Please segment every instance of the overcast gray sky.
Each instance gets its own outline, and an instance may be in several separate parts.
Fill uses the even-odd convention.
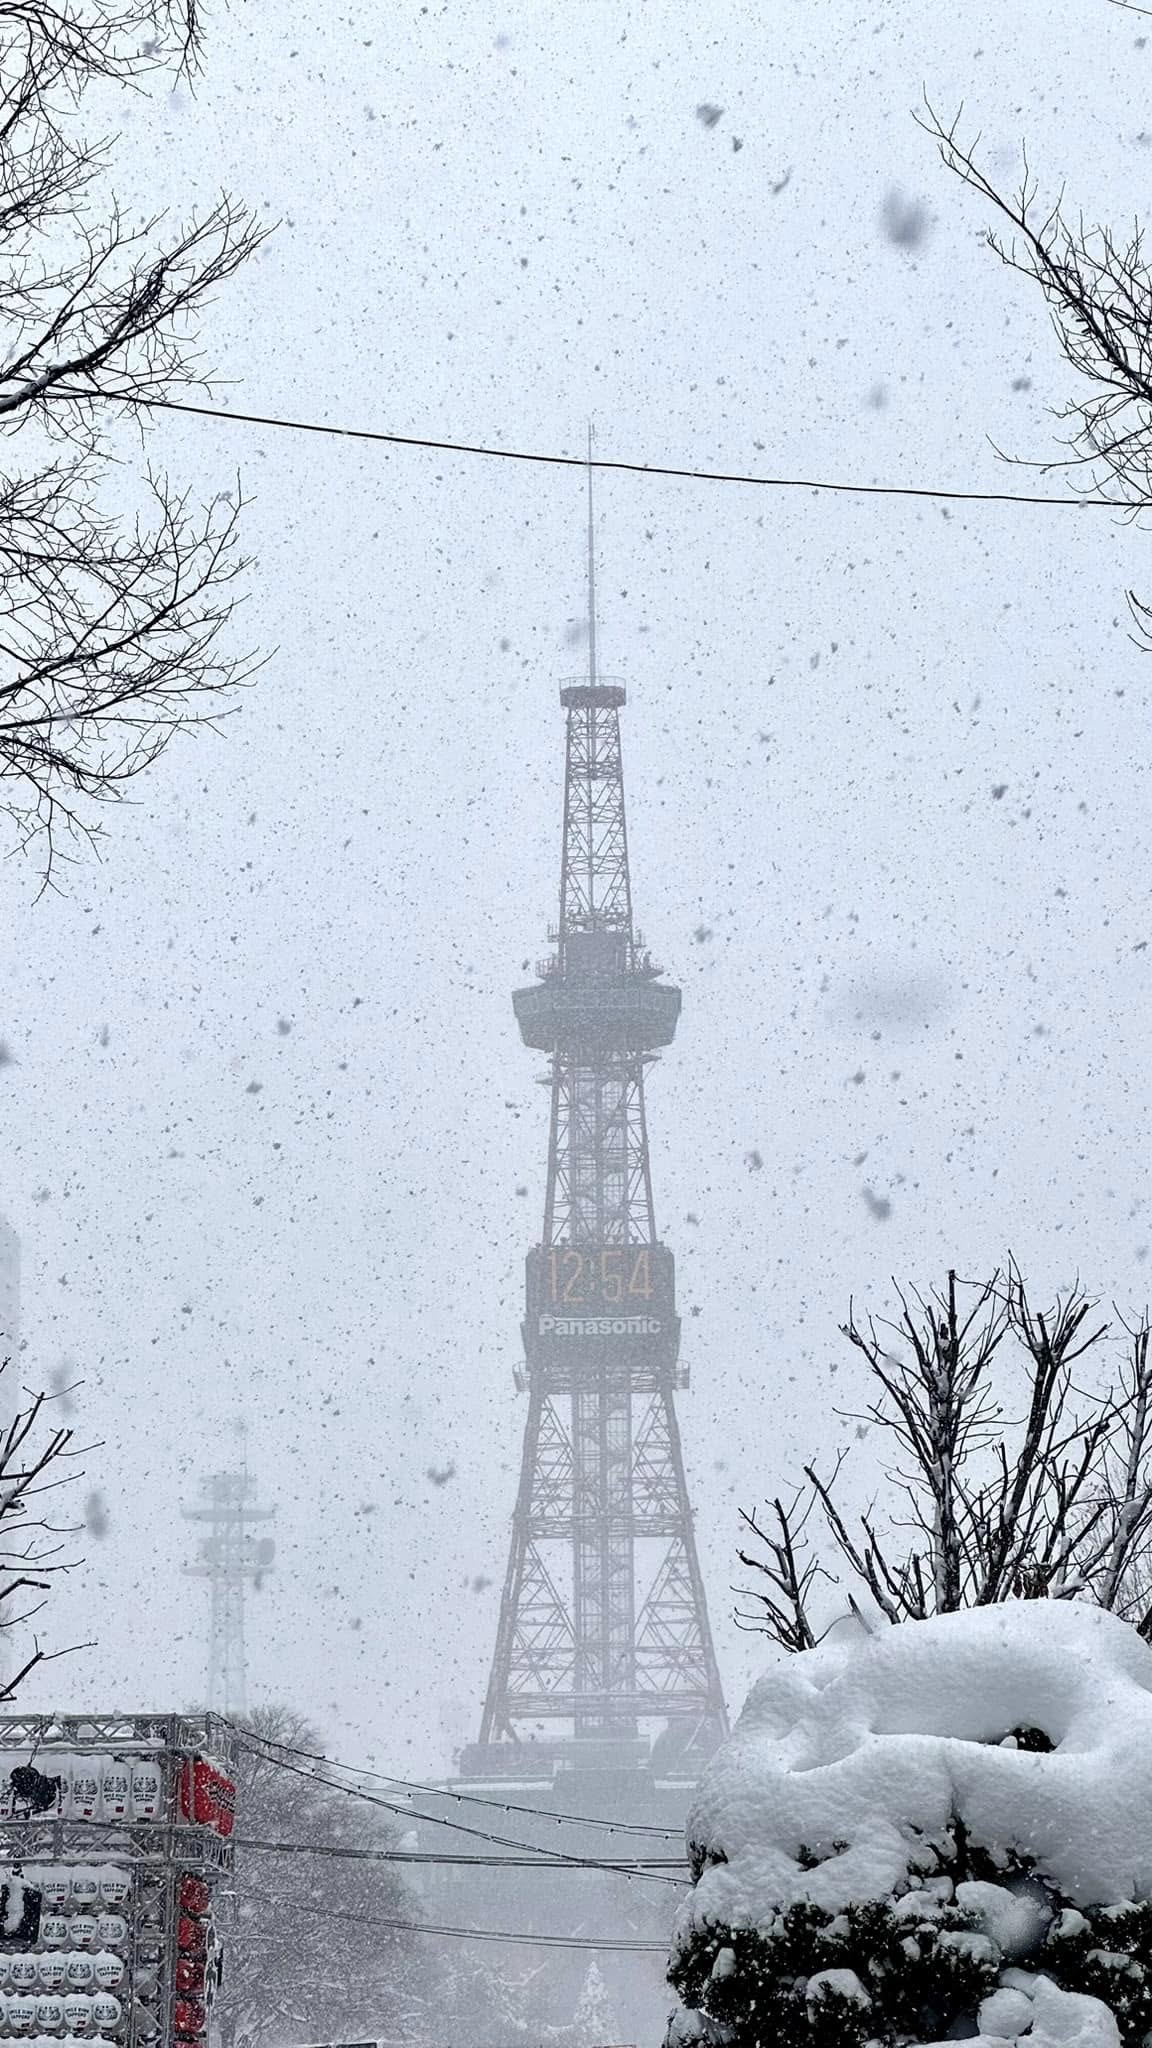
[[[252,590],[238,637],[277,651],[225,732],[176,746],[57,897],[17,858],[3,867],[6,1162],[0,1204],[23,1238],[28,1373],[75,1361],[110,1526],[54,1606],[52,1637],[98,1642],[32,1688],[29,1704],[184,1704],[203,1688],[206,1589],[179,1574],[193,1537],[173,1511],[239,1442],[278,1516],[279,1569],[250,1612],[252,1697],[292,1697],[345,1757],[431,1772],[477,1724],[493,1636],[525,1406],[514,1390],[523,1254],[540,1229],[547,1105],[509,1007],[555,916],[563,736],[556,687],[582,660],[581,483],[574,474],[170,418],[151,435],[151,454],[208,496],[244,474]],[[1126,1305],[1148,1293],[1149,666],[1127,639],[1124,587],[1152,592],[1150,539],[1101,512],[953,506],[618,477],[599,486],[603,666],[628,684],[625,738],[636,905],[647,939],[685,995],[681,1033],[648,1087],[659,1221],[677,1256],[692,1387],[680,1407],[720,1660],[736,1705],[758,1654],[730,1623],[738,1514],[844,1435],[830,1409],[855,1387],[836,1328],[850,1298],[883,1306],[890,1277],[986,1270],[1011,1246],[1041,1293],[1079,1274]],[[203,81],[121,107],[120,187],[132,206],[204,204],[222,181],[282,226],[216,307],[207,340],[237,408],[467,440],[575,450],[593,412],[605,454],[735,469],[998,488],[1014,485],[989,443],[1041,456],[1069,382],[1037,295],[982,248],[980,208],[942,169],[912,117],[923,90],[948,114],[963,100],[993,175],[1011,181],[1024,137],[1042,188],[1117,224],[1150,212],[1152,23],[1099,0],[731,4],[375,5],[212,8]],[[920,206],[919,237],[892,240],[892,219]]]

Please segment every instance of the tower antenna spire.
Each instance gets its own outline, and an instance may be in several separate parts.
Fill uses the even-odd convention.
[[[593,425],[590,418],[587,428],[587,575],[589,682],[592,687],[597,687],[597,634],[593,489]]]

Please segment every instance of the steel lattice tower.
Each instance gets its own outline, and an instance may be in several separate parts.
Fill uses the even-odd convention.
[[[683,1768],[712,1748],[727,1727],[688,1497],[673,1395],[687,1380],[680,1366],[673,1255],[657,1235],[645,1115],[645,1069],[675,1034],[681,993],[660,979],[633,921],[619,724],[625,689],[598,672],[590,461],[588,512],[588,675],[560,690],[567,724],[559,926],[536,983],[512,998],[523,1040],[550,1060],[551,1117],[542,1239],[527,1256],[523,1386],[529,1402],[510,1556],[479,1744],[466,1753],[465,1770],[477,1771],[541,1720],[567,1722],[582,1753],[634,1757],[642,1723],[663,1720]]]
[[[211,1601],[208,1670],[208,1707],[229,1716],[247,1711],[247,1680],[245,1630],[245,1599],[248,1583],[258,1587],[273,1565],[275,1545],[271,1538],[254,1536],[251,1526],[274,1519],[277,1509],[259,1507],[254,1503],[255,1483],[244,1470],[215,1473],[201,1480],[201,1492],[207,1497],[203,1506],[180,1510],[185,1520],[208,1524],[210,1533],[198,1544],[198,1562],[183,1567],[187,1574],[209,1579]]]

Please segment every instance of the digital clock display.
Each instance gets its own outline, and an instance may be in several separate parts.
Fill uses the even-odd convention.
[[[536,1248],[527,1257],[527,1332],[540,1339],[619,1338],[674,1341],[679,1327],[675,1311],[674,1259],[671,1252],[661,1244],[601,1245],[559,1245]]]
[[[654,1272],[654,1263],[659,1259],[662,1247],[643,1246],[550,1247],[541,1254],[541,1304],[555,1310],[576,1311],[591,1307],[633,1307],[642,1310],[653,1302],[662,1273]]]
[[[526,1259],[526,1315],[522,1330],[529,1369],[564,1376],[620,1367],[629,1372],[657,1374],[675,1370],[679,1346],[680,1325],[675,1306],[675,1269],[672,1251],[659,1243],[642,1244],[561,1244],[534,1248]]]

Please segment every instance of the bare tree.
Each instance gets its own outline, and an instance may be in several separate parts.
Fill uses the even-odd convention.
[[[1062,454],[1029,466],[1045,470],[1063,468],[1087,495],[1104,496],[1132,515],[1152,505],[1152,275],[1140,221],[1120,235],[1105,225],[1092,225],[1066,212],[1062,192],[1051,204],[1041,200],[1039,183],[1025,158],[1019,185],[1002,192],[977,159],[977,144],[960,141],[960,116],[946,124],[929,104],[917,119],[936,143],[945,166],[995,211],[1007,228],[987,230],[987,243],[1007,267],[1036,282],[1044,295],[1062,353],[1085,387],[1055,411]],[[1130,591],[1128,597],[1137,643],[1152,652],[1152,608]]]
[[[809,1548],[806,1528],[819,1497],[814,1488],[806,1494],[796,1494],[788,1508],[777,1495],[771,1503],[772,1524],[766,1527],[751,1510],[740,1510],[741,1518],[761,1547],[760,1553],[737,1552],[741,1563],[759,1573],[771,1590],[766,1592],[759,1582],[752,1595],[759,1605],[754,1627],[771,1635],[780,1646],[795,1653],[816,1647],[818,1639],[811,1617],[813,1589],[818,1579],[836,1583],[814,1554],[803,1555]]]
[[[13,1630],[30,1628],[43,1609],[54,1579],[74,1566],[76,1559],[69,1554],[76,1526],[56,1521],[47,1496],[56,1494],[80,1476],[79,1462],[86,1450],[76,1444],[74,1430],[53,1421],[50,1404],[57,1397],[40,1392],[24,1392],[23,1404],[0,1431],[0,1638],[10,1638]],[[33,1631],[31,1649],[13,1675],[0,1679],[0,1701],[9,1701],[33,1669],[68,1650],[46,1651]],[[11,1360],[0,1360],[0,1375],[11,1371]],[[0,1401],[7,1390],[0,1380]]]
[[[112,505],[110,425],[128,411],[143,432],[151,408],[206,378],[196,345],[197,318],[214,291],[252,255],[263,235],[247,210],[228,195],[176,228],[160,216],[132,225],[105,184],[112,145],[89,138],[82,126],[85,93],[96,83],[137,87],[166,61],[189,70],[196,62],[201,33],[194,0],[0,0],[0,431],[18,440],[20,465],[0,475],[0,803],[22,844],[38,839],[49,871],[63,839],[96,831],[94,806],[118,797],[181,728],[217,721],[255,665],[229,648],[224,634],[243,564],[237,549],[238,490],[201,510],[151,466],[138,479],[136,513]],[[125,465],[117,459],[118,496],[124,493]]]
[[[335,1785],[318,1732],[289,1707],[272,1705],[254,1710],[236,1724],[241,1746],[237,1772],[237,1833],[234,1876],[218,1907],[225,1952],[224,1982],[216,2009],[223,2048],[280,2048],[303,2041],[364,2040],[397,2044],[492,2043],[494,2048],[588,2048],[579,2026],[555,2026],[556,1975],[542,1959],[510,1961],[502,1949],[494,1965],[485,1946],[419,1929],[422,1919],[444,1917],[443,1895],[423,1902],[403,1880],[407,1865],[387,1862],[387,1852],[403,1845],[411,1823],[355,1796],[357,1785]]]
[[[1147,1310],[1138,1322],[1121,1321],[1129,1344],[1120,1366],[1118,1394],[1119,1425],[1108,1451],[1108,1485],[1116,1503],[1112,1549],[1105,1563],[1100,1592],[1101,1603],[1134,1622],[1146,1640],[1152,1642],[1152,1549],[1141,1514],[1142,1488],[1152,1449],[1152,1369],[1148,1360],[1152,1324]]]
[[[426,1994],[421,1971],[413,1967],[412,1936],[403,1930],[418,1914],[395,1866],[376,1857],[397,1844],[398,1826],[379,1810],[358,1801],[326,1776],[321,1737],[304,1719],[283,1705],[258,1709],[237,1724],[242,1744],[237,1770],[238,1838],[233,1879],[223,1903],[222,1927],[226,1956],[224,1984],[218,2011],[224,2048],[279,2048],[279,2043],[387,2037],[407,2039],[424,2032]]]
[[[1127,1346],[1114,1381],[1095,1394],[1077,1386],[1073,1371],[1102,1345],[1109,1327],[1095,1321],[1092,1302],[1078,1286],[1045,1313],[1034,1308],[1013,1262],[986,1283],[962,1283],[952,1271],[943,1289],[926,1295],[898,1290],[899,1319],[860,1323],[852,1310],[842,1333],[865,1361],[876,1393],[865,1413],[894,1451],[883,1472],[890,1490],[887,1507],[850,1518],[838,1503],[843,1454],[824,1477],[812,1463],[803,1467],[805,1485],[787,1507],[777,1497],[770,1526],[744,1518],[762,1548],[739,1555],[760,1579],[747,1590],[755,1606],[741,1618],[791,1651],[813,1647],[821,1636],[813,1612],[816,1581],[834,1576],[813,1546],[807,1525],[817,1510],[831,1540],[828,1555],[867,1598],[870,1608],[891,1623],[1022,1597],[1085,1598],[1135,1620],[1152,1641],[1152,1377],[1148,1321],[1123,1326]],[[1008,1417],[992,1373],[1005,1345],[1022,1366],[1020,1413]]]

